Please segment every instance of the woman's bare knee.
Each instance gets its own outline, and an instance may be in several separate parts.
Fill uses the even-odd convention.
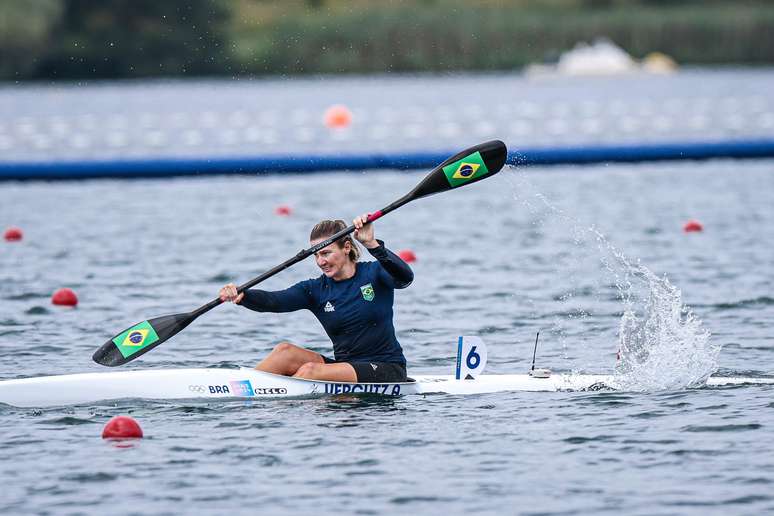
[[[308,362],[310,363],[319,362],[321,365],[325,360],[317,353],[300,347],[287,341],[282,341],[274,346],[273,350],[256,367],[257,370],[284,375],[294,375],[302,365]]]
[[[282,341],[277,344],[273,348],[272,352],[279,353],[287,353],[299,347],[288,341]]]
[[[319,371],[321,364],[312,362],[306,362],[299,367],[293,376],[303,378],[311,379],[315,379]]]

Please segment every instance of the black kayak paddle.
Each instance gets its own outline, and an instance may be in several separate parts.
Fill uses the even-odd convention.
[[[369,215],[367,221],[372,222],[392,211],[414,200],[434,194],[461,187],[489,177],[499,172],[504,165],[507,157],[507,150],[505,144],[497,139],[467,149],[449,158],[435,168],[410,192],[386,207]],[[163,316],[143,321],[126,329],[110,339],[94,353],[93,360],[101,365],[110,366],[122,365],[146,353],[169,339],[181,331],[201,315],[222,303],[219,297],[190,312]],[[313,254],[356,230],[353,224],[308,249],[302,250],[293,257],[238,287],[237,291],[241,292],[252,287]]]

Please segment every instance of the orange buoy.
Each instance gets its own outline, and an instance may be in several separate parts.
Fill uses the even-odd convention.
[[[683,229],[685,233],[692,232],[699,232],[703,231],[703,225],[698,221],[691,219],[684,224]]]
[[[143,438],[143,432],[140,426],[134,418],[127,416],[115,416],[108,421],[103,429],[102,434],[102,439],[118,439]]]
[[[348,127],[352,122],[352,113],[345,105],[334,105],[325,110],[323,121],[328,128],[337,129]]]
[[[9,242],[20,241],[23,237],[23,233],[21,229],[17,227],[8,227],[4,233],[4,239]]]
[[[54,292],[51,299],[52,304],[56,305],[65,306],[70,306],[75,307],[78,303],[78,299],[75,293],[71,289],[67,288],[61,288]]]
[[[417,258],[415,254],[412,250],[409,249],[399,250],[398,255],[401,259],[407,263],[411,263],[416,262]]]

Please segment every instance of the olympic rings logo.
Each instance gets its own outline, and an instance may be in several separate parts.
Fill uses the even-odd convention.
[[[204,393],[206,388],[202,385],[189,385],[188,387],[189,391],[199,393]]]

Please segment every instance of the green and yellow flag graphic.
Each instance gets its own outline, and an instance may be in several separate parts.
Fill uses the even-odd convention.
[[[451,187],[457,187],[471,180],[488,174],[489,172],[479,152],[476,152],[461,159],[442,168]]]
[[[371,283],[366,284],[360,287],[363,298],[367,301],[371,301],[375,298],[375,293]]]
[[[124,331],[112,340],[124,357],[127,358],[147,346],[159,340],[157,333],[147,320]]]

